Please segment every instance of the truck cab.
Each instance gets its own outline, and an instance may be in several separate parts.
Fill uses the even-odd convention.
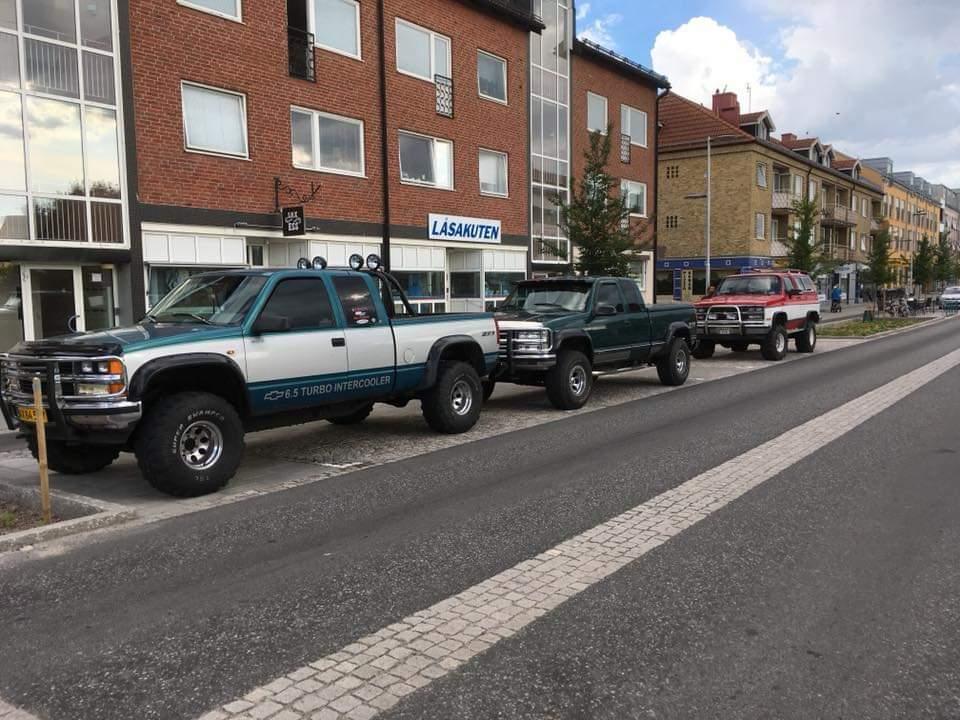
[[[467,432],[477,421],[483,400],[481,381],[493,371],[497,360],[496,326],[491,314],[416,316],[395,280],[379,269],[379,258],[353,256],[350,268],[327,268],[324,259],[301,260],[297,269],[211,272],[191,277],[160,301],[140,323],[130,327],[22,343],[0,360],[0,406],[10,428],[18,428],[36,454],[36,416],[30,386],[35,375],[42,381],[51,469],[67,473],[88,473],[109,465],[122,450],[134,450],[145,479],[162,491],[182,497],[219,490],[233,476],[242,458],[244,432],[325,419],[342,425],[364,421],[377,402],[401,405],[419,398],[427,424],[441,433]],[[396,301],[409,312],[397,314]]]

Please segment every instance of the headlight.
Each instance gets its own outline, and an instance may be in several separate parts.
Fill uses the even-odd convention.
[[[765,316],[765,307],[752,307],[745,307],[741,309],[741,313],[743,321],[762,321]]]
[[[516,331],[513,337],[513,341],[514,349],[519,352],[531,352],[544,353],[549,351],[551,346],[551,330],[544,328],[539,329],[525,330]]]

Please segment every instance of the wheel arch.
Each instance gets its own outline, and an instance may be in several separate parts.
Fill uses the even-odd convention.
[[[590,361],[592,365],[594,361],[594,351],[592,341],[588,333],[581,329],[569,329],[560,331],[556,335],[555,346],[558,353],[562,350],[567,349],[574,349],[583,353]]]
[[[436,383],[440,366],[447,361],[454,360],[466,362],[473,366],[481,378],[488,376],[483,350],[475,338],[468,335],[455,335],[441,338],[435,341],[428,354],[425,373],[422,381],[418,389],[423,390],[430,388]]]
[[[147,362],[136,371],[130,383],[129,390],[130,399],[142,401],[147,406],[164,390],[207,392],[222,397],[233,405],[242,416],[249,414],[249,407],[245,391],[246,385],[244,375],[235,361],[225,356],[212,353],[191,353],[158,358]]]

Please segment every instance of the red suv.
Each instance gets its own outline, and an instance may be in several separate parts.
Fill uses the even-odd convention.
[[[815,285],[807,273],[791,270],[744,270],[739,274],[727,276],[721,281],[713,295],[706,297],[695,303],[698,343],[692,354],[700,359],[712,357],[717,344],[743,353],[751,344],[759,344],[764,359],[778,361],[785,358],[789,337],[795,338],[798,353],[810,353],[814,351],[817,339],[816,326],[820,319],[820,303]]]

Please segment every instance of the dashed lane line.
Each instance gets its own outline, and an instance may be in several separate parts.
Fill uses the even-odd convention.
[[[406,696],[453,671],[503,639],[508,638],[553,609],[825,446],[960,364],[960,349],[797,427],[654,498],[474,586],[258,688],[202,716],[202,720],[302,720],[369,720]]]

